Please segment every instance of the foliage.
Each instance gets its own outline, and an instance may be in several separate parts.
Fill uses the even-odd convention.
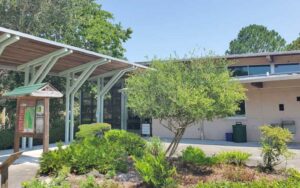
[[[57,175],[57,174],[63,167],[64,166],[69,166],[70,156],[71,155],[69,149],[63,149],[61,143],[60,143],[58,144],[57,145],[58,149],[44,153],[43,153],[41,158],[40,159],[40,170],[39,170],[41,174],[50,174]]]
[[[71,170],[67,167],[63,167],[53,179],[48,183],[43,182],[37,179],[32,179],[34,180],[24,182],[22,183],[22,187],[27,188],[70,188],[71,186],[69,182],[66,179],[70,171]]]
[[[251,154],[245,152],[237,151],[225,151],[216,155],[215,158],[217,159],[218,163],[229,164],[239,165],[238,166],[244,165],[251,155]]]
[[[105,139],[100,139],[95,137],[93,138],[85,139],[80,142],[74,142],[68,147],[64,149],[60,147],[56,150],[47,152],[43,154],[40,160],[40,173],[45,174],[57,174],[60,169],[64,166],[70,167],[72,173],[83,174],[88,172],[93,169],[97,170],[101,173],[107,173],[108,171],[127,172],[127,154],[125,150],[121,147],[114,143],[110,143]]]
[[[141,117],[151,117],[160,120],[161,124],[175,135],[173,140],[167,150],[170,156],[174,155],[179,142],[187,127],[192,125],[196,122],[206,120],[211,120],[215,118],[221,118],[229,115],[233,115],[238,108],[238,102],[245,98],[244,89],[240,83],[233,81],[227,68],[229,62],[224,59],[215,59],[208,57],[203,58],[192,58],[188,61],[184,62],[173,59],[164,61],[154,60],[151,64],[151,69],[138,71],[126,80],[126,92],[128,96],[128,105],[133,111],[133,112]]]
[[[286,50],[289,51],[296,50],[300,50],[300,35],[299,37],[286,46]]]
[[[165,153],[161,148],[162,148],[161,142],[159,142],[157,138],[150,140],[145,151],[145,154],[140,158],[135,157],[133,158],[135,163],[134,164],[135,168],[140,175],[144,181],[146,183],[151,187],[175,187],[176,183],[172,177],[176,172],[176,171],[175,167],[171,167],[169,163],[166,158]]]
[[[4,129],[0,129],[0,150],[5,149],[9,149],[13,147],[14,137],[14,128],[12,127],[13,128]]]
[[[144,151],[147,153],[149,153],[155,156],[159,155],[159,153],[163,153],[164,148],[162,143],[159,137],[153,136],[155,137],[151,137],[148,142],[147,141],[146,147]]]
[[[214,159],[205,155],[204,151],[199,148],[194,147],[190,146],[189,146],[184,150],[182,152],[182,161],[185,163],[189,163],[195,165],[211,165],[215,163]]]
[[[110,12],[103,10],[101,5],[94,0],[66,0],[62,1],[54,0],[0,0],[0,26],[51,40],[98,52],[117,57],[123,58],[124,52],[123,43],[129,39],[132,32],[131,28],[123,28],[120,23],[114,23],[114,17]],[[0,72],[0,89],[1,93],[23,85],[24,85],[24,73],[2,70]],[[57,99],[51,99],[50,104],[50,124],[51,122],[64,117],[64,97]],[[14,125],[16,100],[6,100],[4,104],[0,105],[6,107],[9,120],[11,125]],[[61,92],[65,92],[65,79],[59,77],[47,76],[44,81],[49,82]]]
[[[291,141],[292,139],[292,135],[288,129],[284,129],[279,127],[272,127],[267,125],[263,125],[265,126],[260,127],[260,130],[262,135],[261,139],[262,149],[262,154],[263,158],[264,166],[266,170],[273,170],[274,166],[278,165],[281,161],[281,157],[286,157],[290,155],[290,153],[288,150],[287,143]]]
[[[269,52],[280,51],[284,50],[286,41],[274,30],[268,30],[268,28],[262,25],[259,25],[253,24],[246,27],[243,27],[239,32],[237,38],[231,41],[229,47],[229,48],[226,52],[226,54],[233,54],[252,53]]]
[[[0,2],[0,25],[4,27],[56,41],[63,42],[68,44],[113,56],[122,57],[125,50],[122,46],[122,43],[129,39],[132,32],[131,29],[123,29],[120,23],[117,24],[113,23],[113,15],[107,11],[103,10],[101,6],[93,0],[71,0],[59,1],[37,0],[28,0],[24,1],[12,0],[5,0]]]
[[[142,155],[143,153],[144,148],[146,144],[146,141],[138,135],[133,133],[128,132],[124,130],[111,130],[105,133],[105,137],[109,142],[114,143],[119,146],[125,148],[129,155],[133,155],[138,157]]]
[[[84,124],[79,126],[79,130],[76,134],[76,138],[82,139],[100,136],[102,136],[105,132],[110,130],[111,129],[111,125],[106,123],[96,123],[92,124]]]
[[[249,182],[232,182],[228,181],[220,182],[209,182],[205,183],[201,182],[196,186],[193,188],[293,188],[300,187],[300,181],[294,178],[291,177],[286,180],[272,180],[274,181],[261,180]]]
[[[80,182],[80,188],[101,188],[96,182],[94,177],[92,176],[88,176],[87,179]]]

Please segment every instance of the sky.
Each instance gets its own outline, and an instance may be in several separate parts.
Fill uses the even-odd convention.
[[[212,51],[216,54],[223,55],[229,46],[229,42],[236,37],[240,29],[250,24],[258,24],[263,25],[278,32],[288,43],[297,38],[300,32],[300,0],[96,0],[101,4],[103,9],[113,13],[115,23],[121,23],[124,28],[130,27],[133,31],[131,38],[124,45],[126,50],[125,57],[129,60],[134,62],[151,60],[153,58],[165,58],[175,54],[179,57],[183,57],[193,51],[197,53],[208,51]]]

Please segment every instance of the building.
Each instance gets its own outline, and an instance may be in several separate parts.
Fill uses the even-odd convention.
[[[300,142],[300,56],[300,51],[293,51],[289,52],[281,52],[239,55],[233,55],[222,57],[235,62],[230,68],[234,73],[235,78],[241,82],[247,90],[246,92],[247,100],[240,104],[240,109],[235,116],[221,119],[217,119],[211,122],[204,122],[204,131],[205,139],[212,140],[225,140],[225,133],[232,132],[232,125],[240,122],[247,125],[247,135],[248,141],[259,141],[260,137],[259,126],[266,124],[278,125],[283,123],[294,135],[294,142]],[[169,137],[173,135],[169,131],[159,124],[159,121],[154,119],[152,122],[152,128],[153,134],[162,137]],[[199,125],[196,124],[185,131],[184,138],[200,138],[200,132]]]
[[[240,109],[235,116],[221,119],[217,119],[211,122],[204,122],[205,139],[212,140],[224,140],[226,132],[232,132],[232,125],[240,122],[247,125],[247,135],[248,141],[258,141],[260,138],[259,126],[266,124],[271,124],[276,125],[286,123],[285,127],[290,129],[294,134],[294,142],[300,142],[300,55],[300,51],[292,51],[288,52],[280,52],[238,55],[233,55],[221,57],[236,62],[230,68],[234,73],[235,78],[239,80],[247,89],[246,93],[247,97],[246,101],[241,102]],[[111,123],[114,128],[121,128],[140,133],[140,125],[146,120],[142,120],[123,107],[126,102],[126,96],[123,96],[119,90],[124,86],[124,79],[122,79],[113,87],[110,92],[113,97],[105,102],[105,108],[104,112],[105,122]],[[172,133],[159,124],[159,120],[152,119],[152,134],[161,137],[173,137]],[[189,127],[183,137],[186,138],[200,138],[200,132],[199,125]],[[121,125],[123,120],[124,126]]]

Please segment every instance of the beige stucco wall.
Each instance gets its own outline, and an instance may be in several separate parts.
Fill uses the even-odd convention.
[[[297,96],[300,96],[300,80],[290,80],[288,81],[283,81],[265,82],[263,88],[256,88],[248,84],[244,85],[248,90],[246,93],[248,99],[246,101],[246,116],[243,118],[235,118],[233,117],[215,120],[212,122],[205,122],[204,126],[205,138],[211,140],[225,140],[225,132],[232,132],[232,124],[238,122],[242,122],[247,125],[247,133],[248,141],[259,141],[260,135],[258,127],[264,124],[277,123],[281,122],[283,120],[295,120],[297,132],[294,136],[294,142],[300,142],[300,102],[296,101]],[[153,135],[164,137],[170,137],[173,135],[168,130],[161,126],[158,120],[154,119],[152,123]],[[187,129],[186,133],[184,134],[184,138],[199,138],[200,133],[199,128],[199,124],[195,124]],[[279,104],[284,104],[285,110],[283,111],[279,111]]]

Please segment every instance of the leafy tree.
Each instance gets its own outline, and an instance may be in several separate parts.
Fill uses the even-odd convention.
[[[229,47],[229,48],[226,52],[226,54],[232,54],[253,53],[265,52],[282,51],[285,47],[286,42],[279,34],[279,33],[274,30],[268,30],[268,28],[262,25],[257,25],[253,24],[246,27],[242,28],[238,34],[237,38],[231,41]]]
[[[101,5],[97,4],[95,0],[21,0],[0,0],[0,26],[23,32],[37,36],[83,48],[117,57],[123,57],[124,52],[123,43],[129,39],[132,32],[130,28],[124,29],[120,23],[114,23],[112,14],[102,9]],[[23,85],[22,73],[16,73],[4,71],[0,73],[0,87],[1,91],[9,90],[16,87]],[[56,110],[51,111],[51,119],[61,115],[64,108],[64,104],[61,99],[53,99],[50,108]],[[45,80],[50,82],[61,91],[64,91],[65,80],[61,78],[48,76]],[[8,114],[14,114],[15,102],[8,102],[4,105],[9,107]],[[55,108],[51,108],[51,106],[55,106]]]
[[[296,50],[300,50],[300,36],[295,40],[291,42],[291,43],[286,46],[286,50],[289,51]]]
[[[206,120],[212,120],[216,118],[221,118],[229,115],[233,115],[238,108],[238,102],[245,98],[243,87],[237,82],[232,80],[227,68],[229,61],[222,59],[215,59],[206,57],[204,58],[193,58],[186,62],[182,62],[172,59],[166,61],[154,60],[151,64],[151,69],[146,70],[135,73],[126,80],[126,84],[128,97],[128,106],[135,113],[142,117],[152,117],[160,120],[161,125],[168,129],[175,135],[171,143],[166,151],[172,157],[187,127],[191,126],[196,122],[202,122]]]
[[[287,143],[291,141],[293,137],[291,133],[288,129],[284,129],[280,127],[272,127],[268,125],[263,125],[265,126],[260,127],[260,130],[262,135],[261,139],[262,149],[262,155],[265,169],[268,170],[272,171],[276,165],[280,164],[283,156],[286,159],[292,156],[292,154],[288,149]]]

